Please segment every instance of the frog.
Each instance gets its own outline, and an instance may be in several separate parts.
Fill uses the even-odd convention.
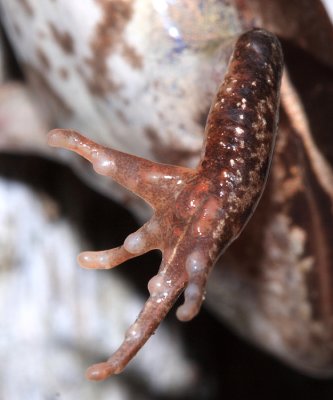
[[[298,18],[294,2],[288,2],[287,12],[297,23],[291,26],[274,17],[284,12],[279,2],[272,2],[268,8],[259,0],[247,5],[243,2],[205,1],[91,0],[82,8],[77,2],[20,0],[0,3],[3,22],[25,73],[40,101],[29,94],[34,111],[44,123],[29,136],[14,142],[49,155],[52,151],[46,146],[45,127],[72,129],[86,133],[96,142],[160,163],[175,164],[185,168],[193,168],[198,162],[204,139],[204,129],[209,108],[218,86],[222,81],[236,37],[249,28],[259,25],[294,43],[329,66],[333,64],[328,52],[322,51],[325,41],[318,37],[318,47],[313,36],[302,29],[309,20],[309,14]],[[240,236],[216,265],[208,282],[206,303],[241,335],[295,367],[312,375],[332,375],[332,294],[330,252],[331,227],[325,223],[330,217],[333,184],[328,145],[322,152],[313,138],[313,129],[307,117],[303,100],[286,71],[282,82],[280,124],[270,178],[257,210]],[[113,182],[97,180],[84,168],[85,178],[130,209],[143,221],[152,213],[141,200],[125,191]],[[83,170],[82,162],[63,152],[57,156],[70,163],[79,171]],[[332,25],[325,15],[322,31],[328,32]],[[317,1],[315,17],[322,13],[323,3]],[[311,232],[316,232],[314,240],[310,240]],[[150,287],[155,288],[158,282],[153,282]]]

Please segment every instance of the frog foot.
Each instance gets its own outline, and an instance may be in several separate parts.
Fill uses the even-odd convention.
[[[147,201],[156,210],[151,219],[138,230],[127,237],[122,246],[110,250],[95,252],[83,252],[77,258],[82,267],[94,269],[110,269],[130,259],[154,249],[160,249],[164,256],[158,273],[147,283],[150,296],[137,320],[127,331],[124,342],[115,354],[105,363],[94,365],[87,372],[88,379],[101,380],[112,374],[119,373],[153,333],[163,319],[185,287],[185,302],[177,311],[178,319],[189,320],[197,314],[203,299],[208,267],[212,263],[205,243],[200,249],[200,238],[209,233],[209,222],[215,218],[219,212],[218,207],[218,199],[210,199],[209,183],[205,178],[201,178],[196,171],[180,167],[158,164],[130,155],[98,145],[74,131],[57,129],[50,132],[48,141],[50,145],[64,147],[76,152],[90,161],[97,172],[111,177]],[[188,236],[194,237],[189,241]]]
[[[150,296],[134,324],[130,326],[120,347],[107,361],[90,367],[86,373],[89,380],[103,380],[111,375],[120,373],[153,333],[183,291],[185,300],[176,312],[179,320],[188,321],[198,313],[205,295],[205,288],[208,275],[218,257],[239,234],[254,211],[265,185],[274,144],[277,121],[280,81],[282,70],[282,54],[278,39],[265,31],[257,29],[241,35],[238,40],[225,78],[217,93],[208,116],[205,133],[206,138],[201,159],[197,168],[192,169],[156,163],[97,144],[73,130],[56,129],[49,133],[48,142],[51,146],[66,148],[79,154],[91,162],[97,173],[110,177],[145,200],[155,210],[152,218],[136,232],[129,235],[120,247],[105,251],[80,253],[78,260],[82,267],[96,269],[109,269],[125,261],[154,249],[160,249],[163,255],[159,272],[147,283]]]

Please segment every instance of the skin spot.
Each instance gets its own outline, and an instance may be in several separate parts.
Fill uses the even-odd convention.
[[[137,53],[134,47],[127,44],[124,44],[123,49],[123,54],[125,58],[134,69],[142,69],[143,65],[143,61],[141,56]]]
[[[32,6],[31,5],[28,0],[17,0],[18,2],[21,6],[25,13],[30,17],[32,17],[34,15],[34,11]]]
[[[36,51],[36,54],[38,59],[40,63],[44,68],[45,70],[49,70],[50,68],[50,64],[49,60],[47,56],[44,52],[39,46]]]
[[[74,52],[74,44],[73,39],[69,33],[67,32],[60,32],[56,26],[51,22],[50,21],[49,25],[51,33],[56,42],[57,42],[63,51],[67,54],[73,54]]]
[[[126,117],[125,112],[124,114],[123,110],[119,109],[116,110],[116,115],[118,116],[120,120],[126,124],[128,123],[128,119]]]
[[[69,76],[69,72],[68,71],[65,67],[60,67],[62,68],[59,68],[58,72],[60,77],[64,80],[67,80]]]
[[[113,48],[122,43],[122,34],[128,22],[132,16],[132,6],[128,1],[122,0],[115,0],[111,1],[103,0],[95,0],[100,7],[102,12],[102,18],[96,28],[95,33],[90,43],[92,56],[85,60],[92,72],[92,76],[87,77],[84,73],[83,76],[86,81],[88,87],[92,94],[103,97],[108,93],[119,90],[120,86],[111,79],[107,66],[107,59]]]

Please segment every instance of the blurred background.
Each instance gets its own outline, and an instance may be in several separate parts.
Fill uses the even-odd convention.
[[[134,148],[151,159],[158,157],[146,143],[120,137],[125,125],[122,116],[106,116],[114,104],[107,95],[102,101],[95,89],[111,90],[108,82],[97,79],[109,68],[108,61],[103,65],[97,60],[91,76],[68,62],[68,70],[58,70],[58,75],[74,74],[92,80],[93,89],[85,92],[74,78],[64,88],[52,72],[52,62],[57,62],[61,54],[53,52],[51,43],[43,39],[40,29],[56,19],[58,25],[52,24],[53,38],[62,43],[65,60],[72,43],[62,32],[79,30],[81,22],[87,20],[88,34],[95,19],[95,8],[110,9],[108,24],[122,25],[113,15],[126,15],[124,5],[133,4],[132,14],[139,19],[150,10],[161,22],[161,35],[166,33],[166,58],[156,56],[156,65],[167,59],[176,70],[174,55],[190,53],[178,62],[202,62],[201,53],[209,51],[213,60],[217,39],[223,43],[222,69],[197,69],[210,72],[201,117],[188,127],[199,130],[205,122],[211,89],[224,71],[235,36],[251,26],[263,26],[277,33],[282,41],[289,71],[301,93],[311,98],[306,105],[317,103],[313,118],[321,122],[321,129],[330,134],[332,122],[329,118],[333,91],[332,1],[278,0],[245,2],[211,0],[196,2],[135,0],[86,2],[74,1],[67,7],[65,1],[11,0],[0,0],[0,19],[2,23],[0,43],[0,357],[3,363],[0,374],[0,398],[13,400],[66,399],[191,399],[195,400],[234,399],[252,397],[279,399],[283,396],[328,399],[333,397],[333,378],[319,379],[306,376],[294,370],[235,335],[212,311],[206,308],[190,323],[178,323],[172,311],[154,336],[124,372],[102,383],[87,382],[84,377],[85,367],[108,357],[121,342],[126,329],[135,319],[147,295],[147,284],[160,262],[160,254],[154,252],[133,260],[112,271],[84,271],[76,264],[76,254],[85,249],[100,250],[117,246],[147,217],[147,210],[130,197],[107,183],[97,182],[87,165],[63,153],[54,153],[45,145],[45,134],[49,129],[62,126],[80,128],[111,145],[118,144],[129,151]],[[187,138],[191,151],[184,163],[192,164],[200,151],[200,140],[195,136]],[[72,31],[75,47],[85,54],[85,37],[82,31],[82,44]],[[114,117],[120,128],[114,137],[106,138]],[[141,123],[139,111],[127,124],[131,129]],[[69,114],[63,105],[77,97],[77,103]],[[96,44],[94,58],[108,56]],[[178,147],[170,142],[165,147],[172,154]],[[104,34],[117,36],[119,32],[106,30]],[[180,110],[180,120],[191,116]],[[163,137],[157,135],[157,141],[165,145]],[[156,28],[149,13],[148,23]],[[89,96],[89,101],[81,100],[82,95]],[[170,120],[177,119],[171,109]],[[143,32],[142,22],[138,22],[138,29]],[[184,127],[175,132],[180,136]],[[143,38],[138,43],[141,52]],[[167,162],[163,153],[160,161]]]

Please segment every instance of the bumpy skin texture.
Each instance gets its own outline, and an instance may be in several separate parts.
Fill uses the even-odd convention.
[[[89,368],[87,374],[88,379],[101,380],[113,374],[120,373],[127,364],[153,333],[184,289],[185,303],[177,309],[177,317],[183,321],[190,320],[198,313],[205,294],[205,288],[208,275],[217,258],[239,234],[254,211],[265,185],[274,146],[278,115],[279,91],[283,63],[280,44],[274,36],[263,30],[256,29],[242,35],[237,42],[224,80],[212,104],[206,126],[204,147],[199,165],[193,169],[154,163],[144,159],[101,146],[85,138],[75,131],[58,129],[49,133],[49,145],[63,147],[75,151],[90,161],[98,173],[109,176],[145,200],[155,211],[153,217],[140,229],[126,238],[123,245],[115,249],[99,252],[85,252],[78,257],[82,267],[107,269],[153,249],[160,249],[164,255],[158,274],[151,279],[148,285],[150,296],[137,320],[127,331],[124,342],[108,361]]]

